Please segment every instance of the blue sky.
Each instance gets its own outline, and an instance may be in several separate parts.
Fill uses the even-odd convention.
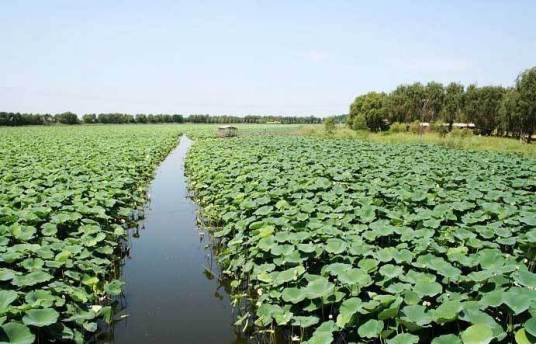
[[[0,111],[49,112],[73,111],[80,114],[92,112],[251,114],[319,115],[345,113],[354,97],[369,90],[390,90],[401,83],[430,81],[511,85],[517,74],[524,69],[536,65],[536,1],[336,1],[188,1],[20,0],[0,1]]]

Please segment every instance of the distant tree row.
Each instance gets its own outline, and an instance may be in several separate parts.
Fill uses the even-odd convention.
[[[22,113],[0,112],[0,126],[12,126],[35,125],[45,125],[58,123],[67,124],[76,124],[80,123],[78,116],[76,114],[69,112],[54,115],[48,114],[34,114]]]
[[[521,137],[530,140],[536,129],[536,66],[521,73],[517,78],[513,87],[506,88],[501,86],[487,86],[479,87],[475,85],[464,86],[455,82],[445,85],[435,82],[430,82],[425,85],[418,83],[407,85],[400,85],[390,93],[378,92],[371,92],[357,97],[351,105],[347,125],[355,129],[363,129],[367,128],[372,131],[380,131],[387,130],[392,123],[431,122],[442,122],[448,125],[450,131],[454,122],[474,123],[477,132],[483,135],[494,135]]]
[[[248,115],[243,117],[223,115],[190,115],[186,118],[186,122],[193,123],[255,123],[259,124],[268,123],[295,124],[315,124],[323,122],[321,118],[312,116],[303,117],[293,116],[272,116]]]
[[[288,116],[265,116],[249,115],[244,117],[224,115],[193,114],[185,117],[179,114],[138,114],[136,115],[117,113],[86,114],[80,119],[76,114],[69,112],[54,115],[48,114],[36,114],[18,113],[0,112],[0,126],[44,125],[59,123],[64,124],[81,124],[79,123],[94,124],[98,123],[109,124],[146,123],[216,123],[220,124],[239,123],[271,123],[294,124],[310,124],[321,123],[321,118],[310,116],[306,117]]]
[[[184,117],[179,114],[168,115],[170,114],[139,114],[135,115],[118,113],[102,113],[100,114],[86,114],[82,116],[82,122],[89,124],[93,123],[114,124],[143,123],[184,123]]]

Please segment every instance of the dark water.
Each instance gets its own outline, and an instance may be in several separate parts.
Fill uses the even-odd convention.
[[[139,237],[130,239],[130,255],[122,269],[123,279],[126,283],[125,296],[122,301],[123,310],[119,313],[129,315],[115,324],[109,340],[103,341],[110,343],[244,343],[233,325],[233,312],[228,295],[218,281],[219,272],[215,263],[211,263],[211,249],[206,247],[209,239],[206,233],[200,232],[196,225],[196,206],[188,197],[184,172],[184,157],[191,143],[187,138],[183,138],[178,146],[166,159],[158,169],[150,190],[151,199]],[[207,273],[206,268],[212,269],[214,275]]]

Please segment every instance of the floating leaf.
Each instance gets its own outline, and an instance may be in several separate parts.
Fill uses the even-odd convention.
[[[7,290],[0,290],[0,314],[4,314],[8,307],[8,306],[12,304],[17,298],[17,294],[15,291]]]
[[[16,275],[13,279],[11,283],[16,286],[21,287],[31,286],[45,282],[51,280],[53,276],[43,271],[35,271],[27,274],[21,275]]]
[[[42,327],[50,325],[56,323],[59,316],[59,313],[55,310],[51,308],[47,308],[43,309],[34,309],[28,310],[22,320],[23,320],[24,324],[38,327]]]
[[[9,341],[9,344],[30,344],[34,343],[35,337],[31,332],[28,327],[22,324],[14,322],[10,322],[1,326],[6,335]]]
[[[286,302],[290,302],[294,304],[298,303],[302,301],[306,298],[307,294],[306,290],[298,288],[284,288],[282,292],[281,296],[284,301]]]
[[[358,333],[360,337],[369,338],[375,338],[379,337],[380,334],[383,329],[384,324],[383,321],[379,320],[370,319],[358,328]]]
[[[309,282],[309,283],[305,289],[305,293],[309,299],[321,298],[326,297],[332,294],[334,289],[334,285],[325,278],[321,277]]]
[[[533,317],[525,322],[524,327],[525,331],[532,336],[536,337],[536,318]]]
[[[403,334],[399,334],[392,338],[388,340],[387,341],[388,344],[415,344],[419,342],[419,338],[418,336],[406,333],[401,333]]]
[[[469,327],[461,333],[461,337],[464,344],[485,344],[490,343],[493,338],[493,334],[491,329],[487,325],[483,324],[477,324]]]

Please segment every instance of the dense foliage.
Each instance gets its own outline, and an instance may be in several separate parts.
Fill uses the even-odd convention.
[[[351,140],[328,140],[293,137],[247,137],[227,140],[202,140],[194,145],[186,161],[191,186],[207,220],[214,228],[214,236],[220,240],[219,261],[238,296],[256,295],[255,324],[261,328],[283,328],[309,343],[355,342],[398,343],[470,344],[495,342],[524,344],[536,342],[536,172],[533,161],[507,155],[450,150],[431,145],[384,145]]]
[[[303,117],[293,116],[260,116],[254,115],[240,116],[197,114],[186,116],[179,114],[137,114],[135,115],[119,113],[84,114],[80,120],[76,114],[69,112],[58,114],[53,116],[49,114],[30,114],[22,113],[0,112],[0,126],[44,125],[57,123],[68,124],[77,124],[81,123],[92,124],[100,123],[105,124],[131,124],[136,123],[140,124],[151,123],[213,123],[217,124],[236,123],[261,124],[271,123],[292,124],[314,124],[321,123],[322,119],[312,116]]]
[[[519,137],[529,140],[536,130],[536,66],[525,71],[518,76],[514,87],[506,88],[499,86],[483,86],[469,85],[466,89],[463,85],[456,83],[451,83],[446,86],[436,82],[431,82],[425,85],[418,83],[407,85],[401,85],[389,93],[383,93],[371,92],[357,97],[351,105],[347,124],[354,129],[361,129],[361,123],[365,122],[370,131],[386,130],[391,123],[410,123],[415,121],[426,122],[445,122],[450,131],[454,122],[474,123],[478,132],[484,135],[489,135],[493,134]]]
[[[121,282],[113,278],[118,276],[113,266],[121,256],[120,239],[124,236],[128,221],[145,200],[145,188],[156,166],[176,144],[179,133],[177,126],[127,126],[123,127],[101,126],[0,128],[0,342],[22,343],[68,341],[83,342],[89,332],[97,331],[97,319],[110,320],[111,312],[108,300],[121,292]]]

